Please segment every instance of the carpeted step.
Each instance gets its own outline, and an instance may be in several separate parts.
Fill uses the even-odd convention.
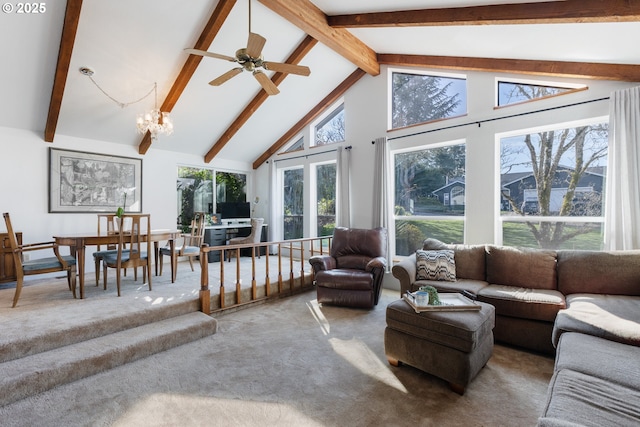
[[[7,404],[50,389],[59,385],[75,381],[141,358],[214,334],[217,329],[217,320],[200,312],[193,312],[188,314],[162,320],[39,353],[6,362],[0,364],[0,407]]]
[[[200,306],[197,298],[168,302],[161,304],[142,307],[123,300],[117,305],[112,302],[106,304],[99,300],[80,300],[79,305],[70,312],[68,307],[56,307],[43,311],[39,319],[25,318],[20,323],[19,334],[4,334],[0,339],[0,363],[51,350],[150,323],[198,311]],[[44,315],[49,318],[50,322],[43,322]],[[19,312],[11,315],[18,316],[23,314]]]

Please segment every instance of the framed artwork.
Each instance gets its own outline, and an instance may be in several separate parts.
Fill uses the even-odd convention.
[[[122,206],[126,212],[142,213],[142,159],[50,148],[49,155],[49,213],[69,213],[114,212]]]

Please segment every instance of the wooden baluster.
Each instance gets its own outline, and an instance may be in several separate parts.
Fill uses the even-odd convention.
[[[300,264],[301,268],[300,272],[301,276],[301,280],[300,285],[301,283],[301,289],[304,288],[305,284],[304,267],[304,242],[300,241]]]
[[[200,305],[200,309],[203,313],[208,315],[211,313],[210,298],[210,294],[208,276],[208,265],[207,258],[208,252],[204,250],[208,245],[204,243],[201,248],[200,255],[201,277],[201,288],[199,293]]]
[[[290,285],[289,287],[291,292],[293,289],[294,278],[293,261],[293,242],[290,242],[289,247],[290,267]]]
[[[236,248],[238,249],[235,249],[236,253],[236,304],[240,304],[241,302],[241,287],[240,266],[240,248]]]
[[[269,266],[269,248],[270,247],[266,246],[265,255],[265,272],[266,270],[265,277],[265,288],[266,296],[269,297],[270,295],[270,287]]]
[[[281,244],[278,244],[278,294],[282,293],[283,282],[282,275],[282,253]]]
[[[255,258],[256,260],[255,253],[255,249],[256,249],[255,245],[253,246],[252,247],[252,295],[252,300],[258,299],[257,298],[256,277],[256,271]]]
[[[224,276],[225,253],[224,248],[222,251],[221,249],[220,266],[220,308],[223,309],[225,308],[225,297]]]

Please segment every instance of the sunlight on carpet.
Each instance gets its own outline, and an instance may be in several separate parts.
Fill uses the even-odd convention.
[[[313,316],[320,326],[323,334],[327,336],[330,332],[330,325],[328,321],[322,312],[320,308],[319,304],[317,300],[313,300],[306,303],[306,304],[310,311]]]
[[[324,425],[312,419],[290,405],[282,402],[278,403],[196,396],[192,395],[158,393],[154,393],[136,403],[122,416],[111,425],[116,426],[181,425],[189,425],[191,421],[197,420],[210,419],[213,425],[289,425],[320,426]]]
[[[354,338],[347,341],[332,337],[329,341],[334,351],[362,373],[371,377],[379,381],[404,393],[409,393],[405,387],[392,372],[388,366],[382,362],[378,357],[366,344],[359,340]]]

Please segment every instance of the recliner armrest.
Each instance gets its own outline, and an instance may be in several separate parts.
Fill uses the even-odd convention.
[[[410,291],[412,285],[416,280],[417,267],[416,262],[415,254],[406,257],[392,267],[392,275],[400,281],[400,289],[401,297],[406,291]]]
[[[367,264],[365,268],[365,269],[368,273],[377,268],[384,270],[386,269],[386,258],[384,257],[375,257],[377,258],[372,258]]]
[[[328,255],[316,255],[309,258],[309,262],[315,272],[334,269],[337,266],[336,259]]]

